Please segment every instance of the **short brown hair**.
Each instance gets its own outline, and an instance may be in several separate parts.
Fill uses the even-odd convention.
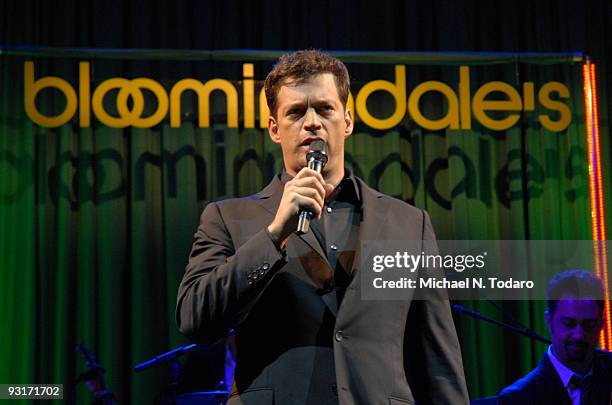
[[[580,299],[591,299],[595,300],[600,309],[602,314],[604,310],[604,288],[601,280],[592,273],[584,270],[569,270],[557,274],[550,279],[547,286],[547,304],[549,312],[553,315],[557,307],[558,302],[565,293]]]
[[[348,71],[343,62],[329,54],[313,49],[309,49],[282,55],[266,78],[264,85],[267,103],[272,116],[276,116],[277,103],[277,96],[281,87],[289,82],[294,82],[301,83],[316,75],[324,73],[331,73],[334,77],[339,97],[344,107],[346,107],[349,92],[350,82]]]

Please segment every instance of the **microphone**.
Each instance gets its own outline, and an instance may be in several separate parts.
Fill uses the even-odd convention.
[[[321,140],[315,140],[310,145],[310,149],[306,156],[308,164],[308,168],[321,173],[323,168],[327,162],[328,158],[328,151],[327,144]],[[307,233],[309,230],[309,225],[310,221],[313,217],[313,213],[306,210],[300,211],[296,233],[299,235]]]

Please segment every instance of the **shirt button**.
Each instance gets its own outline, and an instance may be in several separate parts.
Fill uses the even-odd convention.
[[[338,249],[336,245],[335,244],[331,244],[330,246],[331,250],[336,251]]]
[[[342,330],[338,330],[335,334],[335,340],[339,342],[340,342],[344,339],[344,335]]]
[[[332,212],[332,208],[328,206],[326,209],[327,212],[330,213]]]

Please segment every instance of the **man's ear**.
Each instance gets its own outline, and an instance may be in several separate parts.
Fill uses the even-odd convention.
[[[352,134],[354,126],[353,116],[351,110],[347,108],[344,113],[345,127],[344,134],[345,138],[347,138]]]
[[[552,324],[552,320],[553,316],[550,311],[549,309],[546,309],[544,313],[545,317],[545,320],[550,334],[552,335],[553,331]]]
[[[271,114],[268,118],[268,129],[269,135],[271,139],[274,143],[280,144],[281,143],[280,136],[278,129],[278,124],[276,120]]]

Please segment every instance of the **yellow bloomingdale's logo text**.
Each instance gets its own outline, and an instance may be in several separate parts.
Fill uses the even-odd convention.
[[[148,128],[159,124],[170,112],[170,127],[181,127],[181,96],[187,89],[196,93],[198,101],[198,126],[205,128],[210,126],[210,95],[214,90],[225,93],[227,112],[227,127],[238,128],[238,90],[229,80],[216,78],[203,82],[190,78],[182,79],[174,84],[168,93],[161,84],[151,78],[110,78],[101,83],[91,92],[89,62],[79,62],[79,83],[78,94],[70,83],[60,77],[49,77],[35,78],[34,62],[28,61],[24,64],[25,109],[27,114],[34,123],[44,127],[57,127],[65,124],[73,118],[78,107],[80,127],[90,127],[92,112],[101,123],[109,127],[118,128],[129,127]],[[534,82],[522,83],[522,94],[509,84],[501,81],[491,81],[480,86],[472,96],[471,92],[469,66],[459,67],[459,88],[457,92],[441,81],[428,81],[419,84],[407,95],[405,65],[395,65],[395,81],[375,80],[367,83],[358,91],[356,99],[349,95],[348,106],[364,124],[372,128],[382,130],[393,128],[400,123],[407,113],[421,127],[428,130],[455,129],[472,129],[472,116],[485,127],[499,131],[508,129],[515,125],[520,118],[521,111],[534,111],[536,95]],[[544,84],[537,90],[537,101],[548,111],[538,116],[539,123],[549,131],[558,132],[565,130],[571,122],[571,111],[564,101],[570,98],[569,89],[563,83],[551,81]],[[244,128],[255,128],[255,83],[252,64],[246,62],[243,66],[242,95]],[[36,98],[39,92],[47,88],[54,88],[62,92],[66,99],[66,105],[63,112],[55,116],[45,116],[36,107]],[[367,109],[367,100],[371,94],[380,91],[389,93],[395,101],[394,113],[385,118],[374,117]],[[421,99],[427,92],[436,92],[445,97],[448,108],[444,116],[434,119],[426,117],[422,112],[419,105]],[[260,126],[265,129],[269,112],[262,88],[258,97]],[[109,114],[104,107],[104,99],[108,92],[114,89],[118,90],[116,101],[117,116]],[[142,89],[150,91],[157,99],[157,107],[153,114],[142,116],[146,104]],[[502,93],[504,100],[486,99],[491,93]],[[497,112],[493,118],[488,112]]]

